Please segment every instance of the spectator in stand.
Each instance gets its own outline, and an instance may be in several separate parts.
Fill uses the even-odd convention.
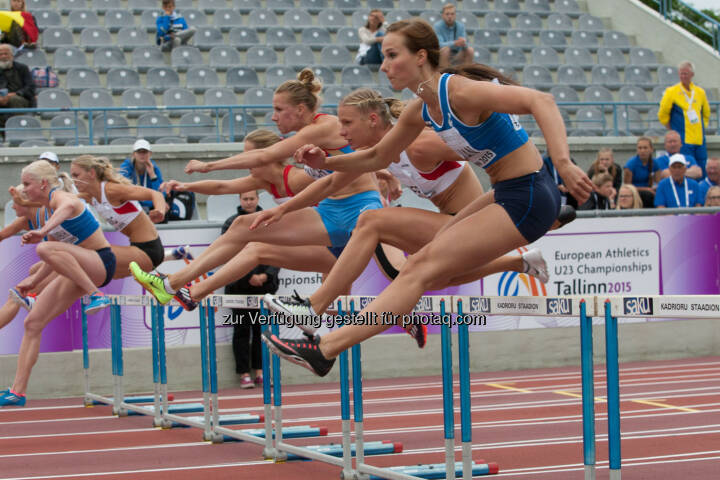
[[[632,184],[622,184],[618,193],[616,209],[638,209],[643,208],[643,204],[637,189]]]
[[[613,177],[613,186],[616,190],[621,187],[623,178],[622,167],[618,164],[614,162],[613,150],[606,147],[599,150],[597,154],[596,159],[592,164],[587,172],[588,176],[592,179],[596,173],[608,172]]]
[[[26,48],[35,48],[37,44],[39,33],[36,21],[33,15],[26,11],[25,0],[10,0],[10,10],[19,14],[18,20],[13,20],[8,31],[3,36],[2,42],[11,44],[19,49]]]
[[[385,21],[384,16],[381,10],[375,9],[370,11],[366,25],[359,28],[358,32],[361,41],[356,58],[357,62],[362,65],[377,65],[381,64],[384,58],[381,52],[381,46],[383,38],[385,34],[383,27]]]
[[[443,69],[453,64],[474,63],[474,49],[467,44],[467,36],[464,24],[456,20],[456,8],[454,4],[448,3],[443,6],[442,13],[442,19],[435,23],[434,29],[439,41],[440,49],[440,56],[439,67]]]
[[[705,206],[710,207],[710,206],[715,207],[720,207],[720,186],[712,186],[708,191],[705,200]]]
[[[139,139],[133,144],[133,152],[130,158],[126,158],[119,169],[120,173],[131,181],[133,184],[159,191],[159,187],[163,182],[162,174],[158,166],[151,157],[151,145],[147,140]],[[139,201],[146,213],[153,209],[152,201]]]
[[[652,140],[647,137],[639,137],[636,143],[636,155],[630,158],[624,166],[623,183],[635,185],[642,199],[644,208],[653,208],[654,204],[655,186],[657,182],[654,174],[661,169],[654,160],[654,151]]]
[[[677,153],[682,153],[682,141],[679,133],[673,130],[669,130],[665,135],[664,140],[665,155],[659,156],[654,160],[660,170],[655,177],[657,182],[663,178],[667,178],[670,174],[668,169],[669,165],[669,160],[671,156]],[[688,154],[684,154],[685,158],[688,163],[688,168],[686,174],[687,177],[697,180],[703,178],[703,171],[698,165],[695,158]]]
[[[658,184],[654,202],[656,208],[696,207],[702,204],[698,183],[685,175],[688,163],[683,154],[678,153],[671,156],[669,166],[670,176],[661,180]]]
[[[707,204],[707,196],[712,187],[720,185],[720,158],[709,158],[706,164],[706,171],[707,175],[706,178],[699,182],[700,194],[700,198],[706,206]]]
[[[261,342],[261,325],[258,319],[259,309],[232,309],[233,341],[233,349],[236,365],[236,372],[240,377],[240,387],[244,389],[251,388],[255,385],[261,385],[263,380],[262,373]],[[278,275],[279,267],[257,265],[253,270],[243,277],[225,286],[225,294],[232,294],[263,295],[267,293],[275,294],[279,285]],[[238,216],[252,213],[263,210],[258,204],[258,191],[252,190],[239,195],[241,204],[237,208],[237,213],[226,220],[220,233],[224,234]],[[254,373],[254,379],[250,376]]]
[[[35,86],[29,68],[25,65],[19,62],[14,61],[13,47],[8,44],[0,44],[0,108],[31,108],[35,107]],[[7,119],[13,115],[5,114],[0,114],[0,130],[4,130]]]
[[[187,44],[192,38],[197,30],[193,27],[189,27],[185,19],[175,11],[175,0],[162,0],[162,8],[164,15],[157,16],[156,23],[156,42],[162,49],[166,51],[178,46]]]
[[[58,156],[54,152],[50,151],[46,151],[39,155],[38,160],[44,160],[51,164],[55,169],[59,172],[61,165]],[[71,179],[69,177],[59,176],[59,180],[64,186],[64,190],[77,194],[78,191]],[[69,181],[69,186],[64,184]]]
[[[595,190],[590,195],[587,201],[579,207],[579,210],[606,210],[615,209],[615,199],[617,192],[613,185],[613,176],[607,172],[596,173],[592,178],[592,181],[595,186]]]
[[[707,153],[706,142],[704,130],[710,119],[710,108],[704,89],[692,83],[694,75],[694,65],[687,60],[678,64],[678,73],[680,82],[666,89],[661,100],[658,115],[659,121],[669,129],[679,132],[682,142],[681,153],[693,156],[703,172],[700,178],[704,175]]]

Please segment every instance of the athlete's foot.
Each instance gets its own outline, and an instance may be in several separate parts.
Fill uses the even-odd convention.
[[[325,376],[331,369],[336,359],[329,359],[325,358],[319,348],[320,338],[316,336],[309,337],[306,339],[298,340],[281,339],[267,330],[262,333],[262,339],[273,353],[291,362],[304,367],[320,377]]]
[[[0,393],[0,407],[11,406],[24,406],[26,402],[26,396],[18,394],[14,392],[10,389],[9,389]]]
[[[197,306],[197,302],[192,299],[189,288],[191,284],[187,284],[186,286],[181,288],[175,293],[174,297],[182,306],[186,311],[190,311],[194,310]]]
[[[405,326],[404,329],[409,335],[415,339],[419,348],[423,348],[426,344],[427,338],[427,329],[426,325],[418,323],[412,323]]]
[[[176,260],[180,260],[185,259],[191,262],[194,258],[191,252],[189,244],[184,246],[177,247],[172,250],[171,254]]]
[[[283,301],[277,296],[270,294],[265,294],[263,298],[266,308],[274,312],[289,316],[299,317],[295,323],[303,332],[309,336],[314,335],[317,329],[311,325],[309,319],[317,315],[312,309],[311,304],[308,298],[303,298],[295,291],[291,299],[287,301]],[[300,317],[304,317],[306,321],[300,320]]]
[[[36,300],[36,294],[33,293],[26,296],[21,295],[19,291],[12,287],[9,291],[9,298],[14,302],[29,311],[32,309]]]
[[[538,249],[532,249],[523,253],[522,252],[523,273],[526,273],[539,279],[543,283],[547,283],[549,280],[549,274],[547,269],[547,265],[542,255],[542,252]]]
[[[111,300],[102,293],[98,291],[93,293],[90,297],[90,303],[84,306],[83,310],[86,315],[91,315],[105,308],[111,304]]]
[[[575,208],[571,206],[566,204],[567,205],[562,205],[556,221],[557,223],[556,229],[560,228],[576,219],[576,212]]]
[[[144,272],[136,262],[130,262],[129,267],[130,271],[137,282],[141,284],[144,288],[156,298],[159,303],[166,304],[173,298],[173,294],[167,292],[164,283],[165,276]]]

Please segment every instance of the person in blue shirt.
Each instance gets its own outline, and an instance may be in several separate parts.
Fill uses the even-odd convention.
[[[156,163],[151,158],[152,149],[150,144],[147,140],[139,139],[133,144],[133,152],[131,157],[125,159],[119,168],[119,172],[133,183],[153,190],[158,190],[163,181],[162,173]],[[154,208],[151,201],[141,201],[140,203],[145,211],[148,212]]]
[[[656,157],[655,162],[660,170],[658,181],[669,176],[670,174],[668,169],[669,165],[669,160],[671,156],[677,153],[681,153],[682,141],[679,133],[670,129],[665,135],[663,143],[667,154]],[[704,176],[701,168],[694,157],[684,153],[687,163],[688,161],[686,176],[693,179],[698,180]]]
[[[165,15],[159,15],[156,20],[156,44],[164,50],[170,50],[174,47],[187,44],[192,38],[196,30],[194,27],[189,27],[187,23],[183,17],[175,11],[175,0],[162,0],[162,8]]]
[[[467,44],[467,37],[465,27],[463,23],[456,20],[456,8],[454,4],[448,3],[443,6],[442,15],[442,20],[437,21],[434,26],[434,30],[438,38],[440,46],[440,68],[444,68],[451,64],[473,63],[474,57],[474,49]]]
[[[626,163],[623,170],[623,183],[635,185],[643,201],[644,208],[653,208],[653,200],[655,192],[655,186],[659,178],[655,173],[660,171],[660,168],[654,159],[654,151],[652,140],[648,137],[639,137],[636,143],[636,155],[630,158]]]
[[[720,158],[709,158],[706,163],[706,170],[707,176],[703,180],[699,181],[700,195],[700,199],[703,204],[707,206],[707,194],[711,187],[720,185]]]
[[[699,194],[699,187],[697,182],[685,176],[688,164],[684,155],[679,153],[671,156],[669,164],[670,176],[662,180],[658,184],[654,202],[656,208],[696,207],[702,204]]]

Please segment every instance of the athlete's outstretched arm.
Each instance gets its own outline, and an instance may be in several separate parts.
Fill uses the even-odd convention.
[[[238,178],[231,180],[205,180],[193,182],[180,182],[176,180],[170,180],[164,183],[160,186],[160,190],[168,193],[171,191],[189,191],[209,195],[240,194],[248,191],[260,189],[265,186],[263,182],[252,176],[245,176],[247,177]]]

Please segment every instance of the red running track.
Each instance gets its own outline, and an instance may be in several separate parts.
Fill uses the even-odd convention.
[[[260,446],[244,443],[210,444],[202,441],[201,430],[185,428],[167,430],[153,429],[149,417],[112,417],[110,406],[82,407],[79,399],[30,400],[25,408],[0,408],[0,479],[166,479],[179,480],[205,478],[317,480],[339,478],[340,468],[315,461],[278,464],[262,460]],[[621,365],[621,390],[623,477],[633,479],[717,479],[720,460],[720,357]],[[472,374],[473,457],[499,463],[498,479],[583,479],[579,367]],[[442,394],[439,376],[382,380],[364,381],[365,439],[403,442],[404,453],[367,457],[366,462],[378,466],[408,465],[443,462]],[[283,393],[283,416],[287,425],[313,425],[329,427],[328,437],[289,440],[296,445],[339,443],[341,439],[339,392],[337,383],[285,387]],[[598,479],[608,478],[604,378],[600,368],[596,367],[596,400]],[[262,413],[261,390],[224,390],[219,402],[222,413]],[[176,401],[202,400],[198,392],[176,393]],[[456,415],[456,458],[459,460],[459,411]],[[232,428],[254,428],[260,425],[245,425]],[[460,403],[455,382],[456,406]]]

